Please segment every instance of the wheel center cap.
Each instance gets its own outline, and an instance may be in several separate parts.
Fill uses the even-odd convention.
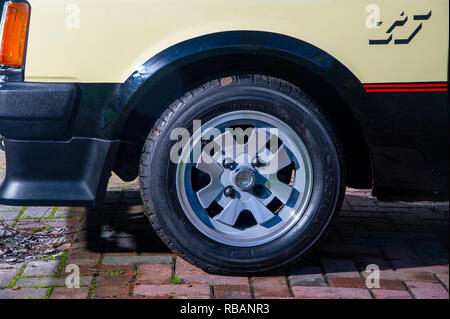
[[[242,169],[237,172],[234,180],[237,187],[242,190],[247,190],[253,187],[255,183],[256,179],[255,175],[251,170],[247,169]]]

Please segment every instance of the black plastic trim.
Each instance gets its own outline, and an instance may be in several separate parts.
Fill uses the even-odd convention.
[[[79,206],[96,206],[103,201],[115,156],[120,142],[116,141],[74,137],[67,141],[30,141],[5,139],[6,155],[6,173],[0,185],[0,204],[7,205],[26,205],[41,206],[56,205]]]
[[[0,81],[7,82],[14,82],[23,81],[24,79],[23,69],[19,68],[9,67],[1,65],[0,68]]]
[[[18,139],[59,139],[64,137],[68,137],[68,131],[73,120],[73,111],[76,105],[78,88],[75,84],[55,83],[4,82],[0,84],[0,134],[7,138]]]

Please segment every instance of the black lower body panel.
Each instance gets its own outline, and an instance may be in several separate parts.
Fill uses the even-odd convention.
[[[79,96],[79,90],[76,84],[62,83],[39,83],[17,82],[3,82],[0,86],[0,134],[10,139],[33,140],[60,140],[67,139],[71,136],[70,131],[74,119],[72,115],[76,112]]]
[[[406,201],[429,200],[440,201],[449,199],[449,115],[448,90],[434,91],[429,90],[417,91],[413,88],[404,91],[395,89],[380,90],[383,92],[368,92],[359,104],[363,106],[361,113],[362,121],[371,155],[373,175],[373,195],[382,200],[399,200]]]
[[[6,150],[6,173],[0,185],[0,204],[9,205],[26,205],[43,206],[56,205],[79,206],[96,206],[103,201],[115,156],[120,142],[90,138],[73,138],[67,141],[38,141],[16,140],[5,138],[4,143]]]

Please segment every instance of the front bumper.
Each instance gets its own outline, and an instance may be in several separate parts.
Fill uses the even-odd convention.
[[[0,82],[0,134],[7,138],[16,139],[28,139],[32,140],[45,139],[61,139],[70,137],[70,130],[72,126],[72,121],[79,95],[78,89],[75,84],[66,84],[14,82]]]
[[[0,204],[9,205],[22,205],[45,206],[54,205],[77,206],[96,206],[103,201],[104,196],[116,153],[119,145],[119,141],[112,141],[89,138],[72,138],[67,141],[37,141],[15,140],[5,138],[4,143],[6,151],[6,173],[0,184]]]
[[[72,137],[72,127],[77,110],[81,93],[76,84],[67,84],[12,82],[0,82],[0,133],[1,147],[6,151],[6,172],[0,184],[0,204],[9,205],[40,205],[93,206],[102,202],[120,141],[81,137]]]

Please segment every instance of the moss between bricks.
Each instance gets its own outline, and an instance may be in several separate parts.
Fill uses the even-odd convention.
[[[57,257],[51,256],[47,257],[43,257],[37,258],[34,260],[44,261],[48,261],[52,260],[52,261],[56,260],[60,260],[62,255],[61,253],[61,256]]]
[[[14,289],[12,288],[14,288],[17,281],[20,277],[21,275],[24,271],[27,265],[26,263],[18,272],[16,275],[16,276],[11,282],[11,283],[8,288]]]
[[[17,279],[28,278],[57,278],[60,276],[54,275],[37,275],[35,276],[18,276]]]
[[[49,299],[49,298],[55,287],[50,287],[47,292],[46,297],[45,295],[44,299]]]
[[[66,251],[62,254],[61,258],[61,262],[58,268],[57,276],[61,276],[61,274],[65,266],[67,258],[68,258],[68,251]]]
[[[59,211],[70,211],[68,210],[60,210],[57,206],[52,209],[52,211],[49,216],[43,217],[25,217],[23,218],[21,217],[25,211],[28,207],[24,207],[19,213],[15,220],[14,225],[17,225],[17,222],[23,220],[32,220],[51,219],[64,219],[71,218],[73,217],[60,216],[55,217],[55,214]],[[72,216],[74,217],[78,217],[80,218],[80,222],[84,220],[86,216]],[[80,230],[76,231],[79,232],[79,231]]]
[[[25,211],[28,207],[29,206],[24,206],[20,211],[18,216],[17,217],[14,222],[14,226],[17,225],[18,221],[24,213]]]
[[[27,264],[26,264],[18,271],[16,275],[11,282],[11,283],[8,287],[4,287],[7,288],[14,289],[19,278],[40,278],[55,277],[59,277],[65,264],[67,258],[68,252],[69,251],[65,251],[61,257],[61,262],[59,267],[57,276],[21,276],[21,275],[25,270],[27,266]],[[44,296],[44,299],[48,299],[52,291],[53,291],[54,287],[62,287],[60,286],[36,286],[34,287],[26,287],[29,288],[49,288],[49,289],[45,298]],[[25,295],[24,298],[26,299],[30,299]]]
[[[38,288],[50,288],[48,289],[52,288],[61,287],[65,287],[65,285],[51,285],[53,286],[45,285],[43,285],[41,286],[22,287],[25,288],[31,288],[29,289]],[[82,287],[81,285],[80,287]],[[20,288],[22,288],[21,286]]]
[[[49,218],[53,218],[57,210],[58,210],[58,206],[55,206],[52,211],[49,217]]]
[[[104,256],[103,254],[100,254],[98,262],[99,265],[103,264]]]
[[[27,265],[27,264],[22,267],[16,275],[16,276],[12,281],[10,285],[10,286],[4,288],[14,288],[18,280],[22,278],[60,278],[64,269],[65,264],[68,257],[68,251],[64,251],[66,252],[63,252],[60,258],[44,258],[41,260],[55,260],[60,259],[61,261],[60,265],[58,267],[58,271],[56,275],[52,276],[41,275],[33,276],[21,276],[21,275],[24,271]],[[43,299],[48,299],[48,298],[55,287],[65,287],[65,285],[45,285],[41,286],[37,286],[25,287],[28,288],[49,288],[49,292],[48,290],[46,297]],[[80,286],[82,287],[87,286],[82,284]],[[80,276],[83,277],[83,275]]]
[[[63,278],[65,277],[57,276],[17,276],[15,279],[15,284],[18,282],[16,281],[20,279],[35,278]],[[22,287],[24,288],[43,288],[66,287],[65,283],[64,285],[46,285],[36,286],[32,286]],[[80,283],[80,287],[85,287],[88,285]],[[80,275],[80,277],[88,277],[90,276]],[[8,287],[2,287],[5,288],[13,288],[10,286]],[[18,286],[17,286],[17,287],[22,288]]]
[[[173,273],[169,279],[170,284],[176,285],[181,284],[183,283],[183,279],[180,277],[174,274]]]
[[[49,219],[53,219],[56,212],[57,210],[58,212],[58,206],[55,206],[49,216],[43,217],[27,217],[21,218],[21,217],[24,213],[28,207],[29,206],[24,206],[20,211],[20,212],[15,221],[14,225],[16,225],[19,220],[32,220]],[[47,227],[49,227],[48,225]]]
[[[37,227],[31,230],[36,233],[37,232],[44,231],[48,231],[52,228],[49,226],[45,226],[47,227]],[[30,219],[44,219],[42,218],[27,218]],[[20,219],[23,220],[25,219]]]
[[[95,297],[96,282],[96,278],[94,277],[89,288],[89,298],[91,298]]]

